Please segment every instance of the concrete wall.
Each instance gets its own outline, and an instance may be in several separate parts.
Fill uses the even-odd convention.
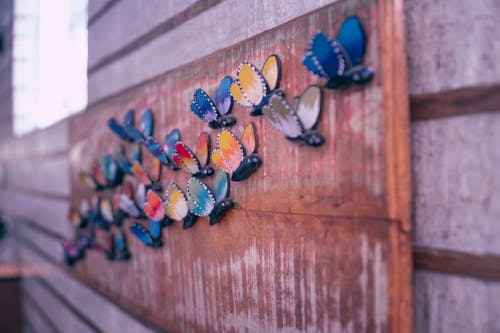
[[[331,1],[305,1],[295,4],[284,1],[197,1],[139,2],[131,0],[89,0],[89,100],[91,104],[181,65],[238,42],[323,5]],[[21,221],[17,226],[21,241],[20,255],[24,263],[42,263],[48,274],[23,281],[23,307],[27,325],[26,331],[78,331],[98,331],[109,332],[124,326],[123,321],[145,330],[132,314],[124,311],[90,287],[73,278],[71,273],[55,263],[60,257],[59,241],[69,233],[65,218],[70,190],[68,171],[67,125],[64,121],[48,129],[16,140],[4,140],[0,145],[0,159],[2,174],[0,193],[0,209]],[[500,106],[495,110],[478,107],[470,113],[443,118],[439,116],[412,122],[412,149],[414,188],[414,243],[419,246],[483,255],[500,253],[500,226],[500,192],[499,143]],[[500,84],[500,39],[492,37],[500,35],[500,0],[461,1],[405,0],[409,81],[411,100],[429,94],[439,100],[439,96],[459,90]],[[475,278],[416,269],[414,276],[414,332],[500,332],[498,324],[500,283]],[[71,291],[64,295],[58,294],[56,287],[64,283]],[[0,70],[4,70],[4,55],[0,60]],[[102,304],[102,311],[95,311],[95,304]]]

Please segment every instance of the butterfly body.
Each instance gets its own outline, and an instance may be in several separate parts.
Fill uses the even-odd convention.
[[[225,76],[221,82],[218,88],[211,99],[203,89],[196,89],[193,95],[193,99],[190,106],[193,113],[201,119],[208,123],[209,127],[214,129],[224,127],[228,127],[232,126],[236,123],[236,119],[230,114],[233,101],[232,97],[229,93],[229,88],[232,82],[231,76]]]
[[[227,174],[219,169],[216,175],[214,182],[214,190],[210,189],[207,185],[195,177],[191,177],[187,184],[188,192],[188,205],[189,209],[194,215],[201,216],[209,216],[211,225],[218,223],[234,205],[232,199],[227,196],[229,192],[229,180]]]
[[[310,85],[301,96],[296,98],[293,107],[284,97],[277,95],[273,95],[270,99],[269,104],[264,107],[263,112],[265,117],[274,127],[285,135],[287,139],[295,141],[300,140],[311,146],[316,147],[321,146],[324,142],[324,138],[321,133],[314,129],[321,111],[321,97],[322,95],[320,86]]]
[[[236,102],[242,106],[251,109],[250,114],[253,116],[262,115],[262,109],[268,102],[271,95],[275,93],[283,94],[283,92],[278,90],[281,73],[281,61],[277,55],[272,55],[266,59],[261,70],[249,62],[245,61],[239,65],[237,72],[237,79],[233,82],[229,88],[230,93]]]
[[[335,89],[351,83],[359,84],[363,84],[370,81],[373,76],[373,70],[361,63],[364,57],[366,45],[366,36],[360,21],[357,17],[353,16],[345,20],[335,38],[329,37],[324,32],[319,32],[314,35],[311,41],[309,50],[305,54],[302,62],[307,69],[317,75],[328,80],[327,87],[331,89]]]
[[[257,143],[256,128],[254,123],[250,122],[245,128],[241,140],[237,139],[233,133],[227,129],[221,130],[217,136],[217,143],[216,147],[212,153],[212,161],[224,172],[232,174],[231,181],[241,181],[248,178],[252,174],[261,166],[262,161],[257,154]]]

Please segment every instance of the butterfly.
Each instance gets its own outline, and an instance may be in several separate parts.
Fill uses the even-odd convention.
[[[174,147],[175,143],[180,140],[180,133],[178,129],[175,129],[165,137],[164,142],[163,148],[158,141],[154,137],[150,136],[145,138],[143,144],[149,152],[163,164],[167,166],[173,170],[178,170],[177,165],[173,162],[172,157],[172,152],[175,148]]]
[[[142,209],[146,200],[146,186],[142,183],[138,185],[135,194],[134,193],[131,183],[125,183],[120,194],[118,199],[115,198],[118,202],[119,211],[128,216],[139,218],[144,218],[145,215]]]
[[[263,111],[264,115],[267,119],[276,129],[285,134],[288,139],[293,140],[299,139],[311,146],[317,147],[324,143],[324,138],[318,131],[313,129],[319,117],[321,110],[321,98],[322,94],[319,86],[311,85],[304,92],[300,97],[296,98],[293,106],[286,101],[283,96],[275,95],[271,97],[268,105],[264,107]]]
[[[148,219],[148,227],[146,228],[141,224],[137,222],[134,222],[129,229],[137,238],[147,246],[158,247],[162,245],[163,243],[161,239],[161,228],[166,216],[164,210],[162,201],[159,195],[150,189],[147,194],[147,199],[144,205],[143,209]]]
[[[216,224],[226,215],[227,211],[233,207],[234,203],[231,198],[227,197],[229,193],[229,179],[227,174],[219,169],[214,180],[214,190],[212,190],[204,183],[195,177],[191,177],[187,183],[188,201],[189,210],[195,215],[200,216],[210,216],[210,225]]]
[[[242,106],[248,108],[252,107],[251,116],[261,115],[263,106],[267,104],[269,97],[275,92],[283,95],[283,91],[278,90],[281,71],[281,61],[277,55],[271,55],[266,60],[260,72],[251,62],[245,61],[239,65],[237,72],[237,79],[231,85],[229,89],[230,93],[236,102]]]
[[[128,260],[131,256],[127,246],[127,242],[124,234],[121,228],[117,228],[117,230],[115,234],[114,235],[114,245],[115,259],[118,260]]]
[[[62,245],[63,249],[63,260],[68,266],[72,266],[75,262],[83,258],[85,254],[85,250],[94,246],[94,226],[90,225],[86,230],[77,228],[75,236],[72,240],[68,240],[64,241]]]
[[[232,173],[231,180],[234,181],[240,181],[247,178],[261,166],[262,162],[257,153],[257,145],[256,128],[254,123],[250,122],[245,128],[240,142],[231,131],[225,129],[221,130],[217,136],[217,145],[211,156],[212,161],[222,170],[228,173]]]
[[[323,32],[317,32],[313,37],[310,43],[310,47],[303,57],[302,62],[307,69],[320,77],[328,79],[327,87],[333,89],[349,83],[363,84],[371,80],[373,76],[373,70],[369,67],[362,65],[366,47],[366,36],[360,21],[355,15],[346,19],[340,28],[336,38],[329,37]]]
[[[114,157],[118,167],[125,173],[132,174],[132,162],[135,161],[142,162],[142,153],[140,144],[134,144],[130,153],[130,159],[127,157],[125,149],[122,145],[119,145]]]
[[[123,128],[126,134],[131,138],[133,142],[140,143],[144,143],[145,139],[151,136],[153,131],[153,113],[151,109],[147,109],[141,118],[140,124],[140,128],[138,130],[135,126],[135,111],[130,109],[124,119]]]
[[[193,96],[193,99],[190,106],[193,113],[203,120],[208,123],[209,127],[213,128],[228,127],[232,126],[236,123],[236,119],[230,114],[232,106],[233,100],[232,96],[229,94],[229,90],[232,80],[230,76],[225,76],[221,82],[218,88],[211,99],[203,89],[196,89]]]
[[[88,206],[85,206],[86,201],[82,201],[82,203],[80,207],[80,211],[75,208],[75,207],[71,206],[69,209],[68,214],[68,218],[71,223],[75,228],[80,229],[85,228],[88,222],[85,218],[85,216],[87,212]]]
[[[110,223],[104,215],[102,208],[106,209],[106,203],[103,204],[103,200],[97,196],[93,196],[91,200],[91,207],[87,213],[87,219],[91,222],[96,226],[103,230],[109,230],[110,227]]]
[[[122,183],[124,174],[114,159],[111,155],[106,153],[102,153],[100,160],[94,160],[89,173],[84,171],[80,172],[80,177],[81,181],[91,189],[95,191],[100,191],[104,189],[109,188],[115,187]]]
[[[212,167],[209,164],[210,138],[207,132],[202,132],[198,139],[196,147],[196,154],[186,145],[179,140],[175,145],[175,152],[173,156],[173,160],[179,168],[197,178],[204,178],[213,175],[214,171]]]
[[[188,202],[185,194],[182,190],[178,185],[174,183],[170,183],[167,188],[165,195],[165,200],[163,204],[166,215],[171,219],[177,221],[183,221],[183,229],[189,228],[195,224],[198,216],[197,216],[190,212],[188,206]]]
[[[136,179],[141,183],[145,185],[147,189],[153,189],[158,192],[161,191],[162,187],[160,183],[161,173],[161,163],[157,158],[153,158],[150,163],[148,170],[141,163],[137,161],[132,162],[131,172]]]
[[[118,122],[114,117],[110,117],[107,123],[109,125],[108,126],[112,131],[114,133],[121,139],[128,142],[134,142],[134,139],[128,134],[123,125]],[[133,109],[131,110],[125,115],[124,119],[124,123],[134,123],[134,118],[135,118]]]

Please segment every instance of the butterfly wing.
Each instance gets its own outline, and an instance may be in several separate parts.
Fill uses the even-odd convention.
[[[191,108],[192,112],[196,114],[200,118],[208,123],[217,120],[218,116],[218,113],[215,105],[208,95],[201,89],[196,89],[193,96],[193,100],[191,103]]]
[[[136,161],[132,162],[132,167],[131,171],[134,176],[140,182],[146,185],[151,185],[152,183],[151,177],[148,173],[140,163]]]
[[[110,201],[106,199],[100,201],[100,212],[102,217],[109,223],[113,223],[114,219],[114,217],[112,205]]]
[[[189,198],[188,203],[189,208],[192,213],[198,216],[207,216],[211,213],[215,206],[215,200],[214,195],[210,189],[205,184],[195,177],[191,177],[188,182],[187,186]]]
[[[127,134],[128,135],[132,138],[134,142],[142,143],[143,142],[145,138],[142,133],[131,124],[127,123],[124,123],[124,128]]]
[[[123,127],[119,124],[115,118],[110,118],[107,123],[108,127],[121,139],[126,141],[130,141],[130,138],[125,131]]]
[[[302,60],[303,65],[310,71],[314,73],[314,74],[324,78],[329,78],[328,74],[325,72],[314,55],[312,51],[308,50],[305,54]]]
[[[101,187],[93,177],[89,173],[85,172],[80,172],[79,176],[82,183],[92,190],[96,190],[100,188]]]
[[[162,230],[161,222],[159,221],[152,220],[148,220],[148,230],[150,234],[155,240],[160,238],[161,236],[161,228]]]
[[[217,138],[217,147],[221,155],[224,162],[229,166],[232,171],[236,170],[239,167],[245,156],[245,153],[241,144],[232,132],[226,129],[223,129],[218,133]],[[215,155],[216,159],[219,158]]]
[[[123,122],[124,124],[127,123],[133,126],[135,125],[135,111],[132,109],[130,109],[126,114]]]
[[[153,118],[153,113],[151,109],[147,109],[141,119],[140,126],[140,131],[144,137],[148,137],[152,135],[153,131],[153,123],[154,125]]]
[[[205,132],[204,132],[200,134],[200,135],[197,142],[195,153],[201,166],[202,165],[207,165],[209,162],[210,140],[210,136]]]
[[[214,189],[215,199],[217,203],[221,202],[228,195],[229,191],[229,179],[228,174],[222,171],[220,169],[215,176],[214,185]]]
[[[139,217],[140,216],[140,212],[139,210],[132,199],[125,194],[122,193],[120,196],[119,203],[119,208],[124,212],[131,216],[135,217]]]
[[[183,219],[188,213],[187,199],[183,191],[174,183],[170,183],[167,189],[165,197],[166,201],[164,207],[168,216],[172,219],[179,221]]]
[[[173,156],[175,152],[175,145],[179,140],[180,142],[180,133],[179,129],[175,129],[165,136],[164,143],[164,150],[171,161],[173,160]]]
[[[338,44],[335,40],[330,38],[324,32],[318,32],[313,37],[311,44],[312,57],[311,59],[321,73],[321,76],[331,78],[342,74],[345,69],[345,62]],[[306,67],[308,67],[305,62]]]
[[[149,166],[149,174],[152,180],[156,181],[154,182],[159,182],[161,175],[161,165],[160,161],[156,158],[153,158],[150,163]]]
[[[239,104],[244,107],[252,107],[253,105],[246,97],[241,90],[239,80],[235,80],[231,85],[229,90],[231,95],[235,101]]]
[[[279,84],[281,64],[280,60],[278,56],[273,54],[267,58],[262,68],[262,74],[266,81],[266,82],[270,92],[278,88]]]
[[[114,161],[115,160],[118,167],[119,168],[124,172],[130,174],[131,172],[132,163],[128,160],[125,154],[125,150],[123,146],[120,145],[114,157]]]
[[[143,207],[146,201],[146,187],[144,184],[140,183],[141,184],[138,184],[135,194],[135,202],[138,207]]]
[[[244,97],[253,105],[259,105],[267,94],[267,85],[265,79],[257,68],[252,64],[248,62],[244,62],[239,66],[237,74],[238,80],[236,81]]]
[[[104,172],[104,175],[108,184],[113,184],[117,180],[118,174],[118,165],[110,154],[104,153],[106,154],[102,154],[101,159]]]
[[[241,141],[246,150],[247,155],[249,155],[257,152],[257,141],[256,128],[254,123],[250,122],[245,128],[242,136]]]
[[[169,161],[167,155],[160,144],[154,137],[150,136],[145,139],[145,140],[143,144],[150,153],[163,164],[168,165]]]
[[[263,108],[263,114],[272,125],[278,130],[290,138],[296,138],[300,136],[303,132],[303,130],[299,120],[295,112],[289,103],[279,94],[275,94],[271,96],[269,103]]]
[[[142,152],[141,145],[139,144],[135,144],[132,146],[131,157],[131,161],[136,161],[140,163],[142,163]]]
[[[220,169],[228,173],[232,173],[234,171],[231,167],[225,160],[220,149],[216,148],[212,153],[211,155],[211,159],[214,164]]]
[[[310,85],[304,92],[301,96],[297,104],[296,113],[299,118],[302,125],[305,130],[312,129],[315,125],[319,117],[321,109],[321,100],[322,94],[320,86]]]
[[[225,115],[230,113],[231,108],[233,100],[229,90],[232,83],[232,80],[230,76],[225,76],[221,82],[218,88],[215,92],[212,99],[220,115]]]
[[[147,194],[146,201],[143,206],[143,210],[146,215],[150,220],[159,222],[163,220],[165,216],[165,213],[161,199],[158,194],[151,190],[149,190]]]
[[[129,228],[132,234],[133,234],[143,243],[148,246],[153,246],[154,242],[154,240],[152,236],[146,228],[137,222],[134,222]]]
[[[361,63],[363,59],[365,53],[366,43],[366,36],[360,21],[356,16],[351,16],[345,20],[340,29],[336,38],[340,44],[347,57],[350,62],[350,67],[355,66]]]
[[[104,186],[106,183],[106,178],[103,171],[104,169],[103,165],[100,164],[98,160],[94,160],[91,167],[91,174],[92,176],[97,182],[98,183]]]
[[[175,148],[176,151],[173,157],[174,163],[180,168],[186,172],[193,175],[199,172],[201,167],[196,155],[192,152],[190,148],[180,141],[176,143]]]

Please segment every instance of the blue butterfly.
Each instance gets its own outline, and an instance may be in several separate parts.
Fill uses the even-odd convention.
[[[138,161],[136,162],[142,163],[142,153],[140,144],[135,144],[132,148],[130,155],[130,159],[127,157],[125,149],[121,144],[119,146],[115,155],[114,154],[114,159],[121,170],[126,173],[132,175],[132,169],[133,161]]]
[[[191,109],[193,113],[203,120],[208,123],[209,127],[213,128],[228,127],[232,126],[236,123],[236,119],[230,114],[233,102],[233,99],[229,91],[232,81],[231,76],[225,76],[221,82],[217,90],[214,94],[212,100],[204,90],[200,89],[196,89],[191,104]]]
[[[135,111],[130,109],[124,119],[123,128],[126,134],[131,138],[133,142],[143,143],[147,137],[151,136],[153,131],[153,114],[151,109],[147,109],[141,118],[140,127],[138,130],[135,126]]]
[[[227,211],[233,207],[234,203],[231,198],[227,197],[229,193],[229,179],[227,174],[219,169],[216,175],[214,182],[214,190],[212,190],[204,183],[197,178],[193,177],[190,178],[187,185],[188,199],[188,206],[190,211],[197,216],[210,216],[210,225],[216,224],[226,215]]]
[[[175,151],[175,143],[180,140],[180,132],[178,129],[174,129],[174,130],[165,136],[163,148],[160,144],[154,137],[150,136],[145,138],[143,144],[146,148],[155,158],[159,160],[161,164],[168,166],[171,170],[179,170],[178,166],[173,162],[173,155]]]
[[[370,81],[373,76],[373,70],[361,63],[364,57],[366,45],[366,36],[360,21],[355,15],[346,19],[342,25],[336,38],[329,37],[325,33],[320,31],[313,36],[310,44],[310,48],[303,57],[302,62],[307,69],[320,77],[328,79],[327,87],[333,89],[351,83],[362,84]]]
[[[125,122],[126,123],[134,123],[135,114],[133,110],[129,110],[125,116],[124,118],[123,125],[121,124],[113,117],[110,118],[107,123],[109,128],[120,138],[125,141],[130,142],[134,142],[134,138],[128,134],[124,127]]]

